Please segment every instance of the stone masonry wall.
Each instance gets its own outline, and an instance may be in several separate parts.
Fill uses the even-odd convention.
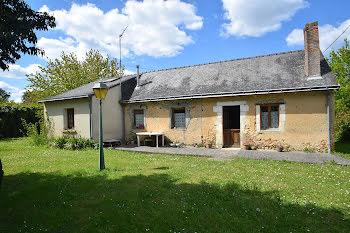
[[[233,97],[211,98],[174,101],[166,101],[130,104],[126,104],[126,133],[129,134],[131,130],[135,132],[145,131],[164,132],[166,137],[173,142],[178,142],[188,144],[198,143],[212,141],[216,147],[222,147],[223,143],[222,130],[222,106],[240,105],[240,121],[241,127],[240,131],[241,147],[243,140],[262,149],[274,149],[279,145],[283,145],[285,149],[301,151],[303,150],[326,151],[328,147],[327,95],[327,92],[301,92],[299,93],[293,93],[247,96]],[[278,131],[261,131],[259,127],[260,121],[257,110],[257,106],[265,103],[281,103],[280,108],[280,125]],[[171,107],[186,107],[186,128],[180,129],[171,129]],[[145,109],[145,121],[146,128],[141,130],[132,128],[132,109]],[[332,96],[331,101],[333,107],[334,99]],[[335,110],[332,106],[331,113]]]

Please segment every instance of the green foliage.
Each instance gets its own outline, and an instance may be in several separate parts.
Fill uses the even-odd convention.
[[[0,88],[0,102],[7,102],[11,94],[11,93],[5,91],[4,89]]]
[[[22,0],[2,0],[0,3],[0,46],[1,44],[0,53],[0,68],[3,70],[8,69],[8,64],[13,63],[21,57],[21,53],[25,54],[36,55],[38,54],[43,55],[44,51],[36,46],[37,40],[36,32],[41,30],[45,31],[56,26],[54,17],[45,12],[37,12],[33,10]]]
[[[79,150],[92,148],[94,149],[98,148],[98,146],[99,144],[90,139],[78,137],[57,137],[59,138],[54,138],[51,143],[51,147],[55,148],[71,150]]]
[[[336,51],[331,52],[327,61],[331,67],[332,71],[336,76],[338,82],[341,88],[335,92],[336,106],[337,110],[341,110],[350,109],[350,50],[349,41],[345,40],[345,45]]]
[[[129,143],[134,142],[134,144],[137,140],[137,135],[136,134],[132,129],[129,133],[129,138],[128,136],[127,143]]]
[[[315,150],[313,148],[309,147],[305,147],[303,150],[304,152],[309,153],[315,153]]]
[[[60,149],[64,149],[66,144],[67,144],[68,140],[68,138],[66,137],[59,137],[55,139],[53,139],[52,146]]]
[[[22,118],[22,124],[24,129],[23,134],[31,139],[33,145],[46,145],[49,141],[48,136],[50,128],[50,122],[45,120],[44,117],[43,110],[40,110],[36,112],[36,117],[40,120],[37,122],[33,123],[29,122],[27,123],[25,119]]]
[[[336,109],[335,130],[335,137],[336,141],[350,141],[350,48],[349,41],[345,40],[345,45],[336,51],[332,51],[327,59],[327,61],[336,77],[338,82],[340,86],[339,90],[335,90],[335,100],[336,104],[335,109]]]
[[[10,102],[8,103],[0,103],[0,135],[3,137],[18,137],[23,135],[27,133],[25,129],[22,124],[22,119],[29,123],[37,123],[40,119],[37,114],[38,111],[42,113],[43,107],[38,105],[27,105],[27,106]]]
[[[48,60],[46,67],[39,67],[40,71],[35,74],[27,75],[27,79],[30,83],[28,87],[29,91],[24,94],[24,102],[34,102],[40,99],[47,98],[78,87],[100,79],[119,76],[119,69],[117,60],[109,57],[104,57],[98,50],[90,50],[85,55],[84,61],[79,61],[77,56],[73,53],[68,54],[62,53],[60,59]]]
[[[350,142],[350,110],[345,110],[339,109],[336,111],[335,122],[335,141],[338,142],[343,142],[347,141]]]
[[[338,155],[350,160],[350,142],[336,142],[335,145],[335,153]]]

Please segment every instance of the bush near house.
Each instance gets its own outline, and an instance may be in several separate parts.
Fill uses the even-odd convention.
[[[60,137],[52,139],[50,145],[53,148],[65,149],[72,150],[79,150],[93,148],[98,148],[99,144],[94,142],[93,140],[79,137]]]
[[[336,112],[335,123],[335,138],[336,142],[349,142],[350,144],[350,109],[348,110],[339,110]]]

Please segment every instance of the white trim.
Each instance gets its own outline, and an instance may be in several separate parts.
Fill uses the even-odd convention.
[[[285,113],[285,104],[280,104],[279,107],[279,128],[280,132],[283,132],[284,131],[285,121],[286,114]]]
[[[256,106],[256,131],[259,133],[280,133],[284,131],[285,119],[285,104],[279,104],[279,128],[277,129],[273,129],[261,130],[260,121],[260,104],[259,104],[257,105]]]
[[[223,144],[223,121],[222,123],[223,107],[226,106],[240,106],[240,139],[242,139],[242,136],[245,131],[246,126],[249,126],[249,119],[246,118],[247,113],[249,110],[249,106],[248,106],[246,101],[228,101],[226,102],[217,102],[217,105],[213,107],[213,111],[217,113],[217,118],[215,122],[216,130],[216,147],[218,148],[222,148]],[[242,144],[242,140],[240,140],[240,144]]]

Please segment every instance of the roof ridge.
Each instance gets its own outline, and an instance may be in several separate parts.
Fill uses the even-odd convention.
[[[153,72],[171,70],[176,69],[180,69],[184,68],[200,66],[211,64],[223,63],[228,62],[240,60],[244,60],[256,58],[272,56],[284,54],[297,53],[295,52],[305,51],[303,50],[292,50],[294,51],[290,51],[277,53],[268,54],[255,56],[242,58],[238,58],[226,60],[213,62],[204,63],[192,65],[183,66],[170,68],[155,70],[148,71],[140,73],[141,74],[149,73]]]

